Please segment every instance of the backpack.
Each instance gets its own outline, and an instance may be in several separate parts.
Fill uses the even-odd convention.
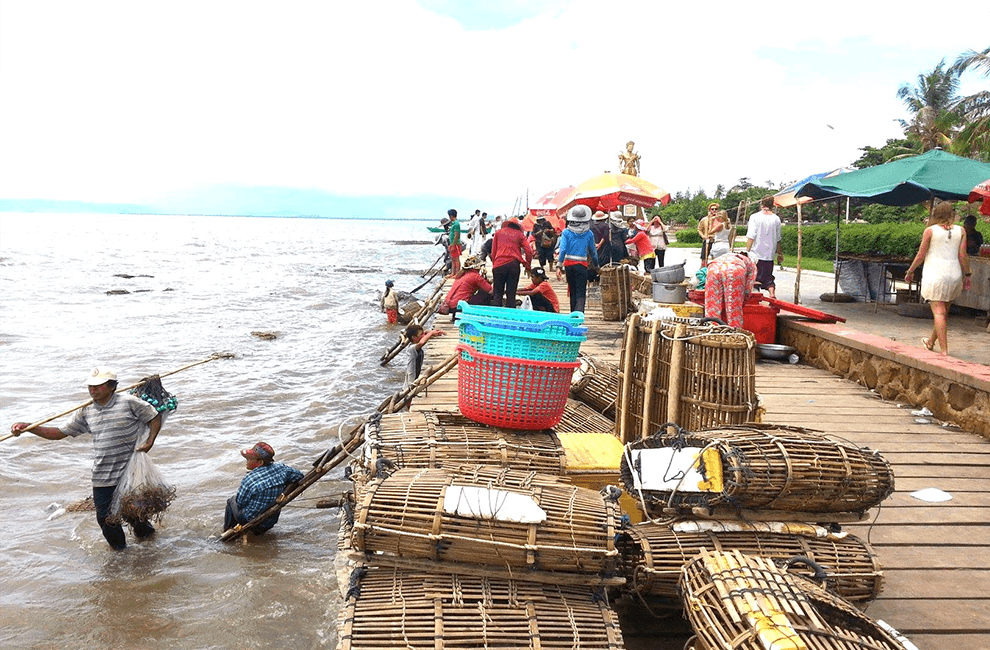
[[[540,242],[540,246],[544,248],[548,248],[554,245],[555,241],[554,230],[547,228],[542,231]]]

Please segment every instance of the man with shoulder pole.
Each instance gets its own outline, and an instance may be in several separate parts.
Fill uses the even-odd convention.
[[[156,408],[147,402],[132,395],[117,392],[117,374],[107,367],[95,367],[85,382],[93,401],[75,411],[69,423],[62,427],[38,426],[31,428],[29,423],[19,422],[12,425],[11,433],[18,435],[27,430],[42,438],[56,440],[88,434],[93,435],[94,460],[92,476],[93,493],[97,521],[107,542],[117,551],[127,547],[122,524],[107,522],[116,488],[134,452],[148,452],[153,446],[161,427],[162,417]],[[156,531],[149,521],[124,517],[138,539],[147,538]],[[147,430],[147,441],[136,447],[137,442]]]

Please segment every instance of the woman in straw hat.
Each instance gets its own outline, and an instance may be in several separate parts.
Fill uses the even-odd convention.
[[[470,256],[464,260],[461,273],[456,278],[441,304],[440,313],[446,314],[456,312],[458,302],[463,300],[471,304],[487,305],[491,303],[493,286],[479,273],[484,264],[478,257]]]

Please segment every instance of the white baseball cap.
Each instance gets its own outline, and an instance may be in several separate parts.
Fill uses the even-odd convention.
[[[85,385],[90,386],[96,386],[101,385],[109,381],[116,381],[117,377],[116,373],[108,367],[94,367],[85,381]]]

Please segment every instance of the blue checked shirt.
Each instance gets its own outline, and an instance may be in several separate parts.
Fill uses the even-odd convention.
[[[273,505],[283,490],[286,484],[303,479],[304,473],[280,463],[273,463],[266,466],[258,467],[247,474],[242,480],[236,496],[236,502],[247,521],[251,520]]]

